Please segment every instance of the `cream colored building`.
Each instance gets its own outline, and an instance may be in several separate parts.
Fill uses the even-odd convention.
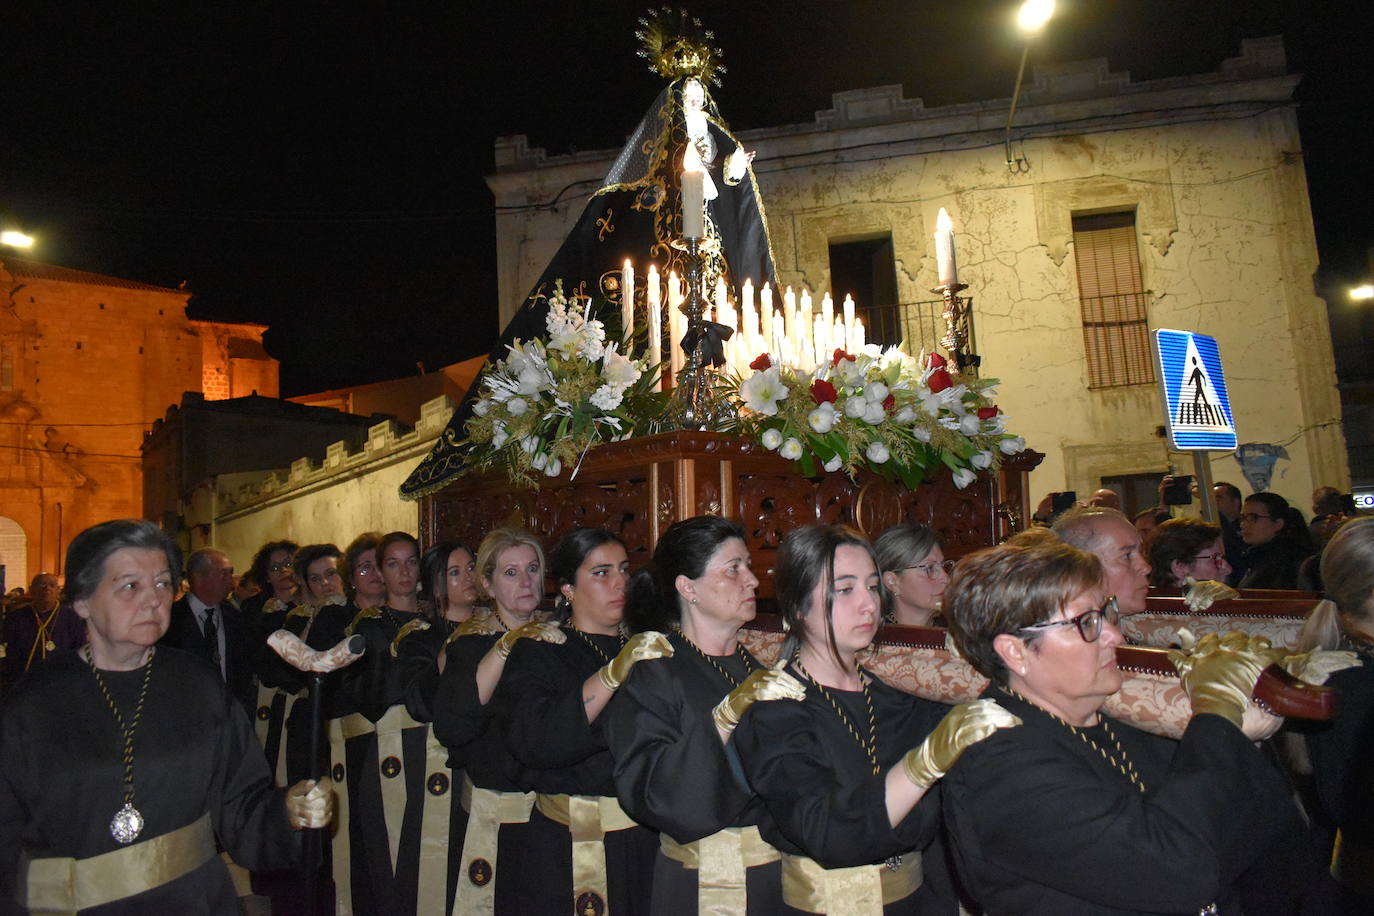
[[[1216,73],[1135,83],[1102,60],[1036,67],[1023,92],[1010,144],[1011,167],[1003,143],[1009,99],[927,109],[896,86],[837,93],[814,122],[738,133],[747,146],[757,151],[756,167],[782,282],[819,291],[838,285],[831,281],[836,258],[872,252],[874,302],[911,318],[928,310],[937,283],[932,233],[941,206],[951,214],[958,234],[960,279],[973,297],[973,324],[983,375],[1003,379],[999,401],[1012,427],[1047,456],[1032,480],[1032,493],[1071,489],[1087,494],[1105,482],[1141,495],[1173,462],[1182,474],[1191,470],[1191,457],[1170,452],[1157,430],[1163,422],[1148,333],[1156,328],[1195,330],[1218,338],[1240,441],[1285,446],[1269,487],[1305,509],[1313,485],[1350,486],[1325,303],[1312,291],[1318,261],[1293,96],[1300,77],[1288,74],[1280,38],[1247,41]],[[586,198],[567,192],[559,209],[518,209],[553,199],[569,187],[588,194],[606,172],[616,150],[553,158],[514,136],[496,142],[497,173],[489,178],[497,206],[499,291],[504,325],[574,223]],[[1213,476],[1249,489],[1230,454],[1213,454]]]

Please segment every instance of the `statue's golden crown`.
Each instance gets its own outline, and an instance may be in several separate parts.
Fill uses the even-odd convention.
[[[661,9],[651,11],[639,20],[640,28],[635,34],[642,44],[638,55],[648,60],[651,70],[666,78],[674,80],[686,77],[696,77],[704,83],[720,86],[720,76],[727,70],[721,62],[721,51],[714,46],[715,33],[704,28],[700,20],[690,16],[683,10]]]

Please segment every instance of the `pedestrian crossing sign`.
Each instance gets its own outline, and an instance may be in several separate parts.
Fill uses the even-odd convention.
[[[1163,406],[1171,445],[1176,450],[1234,450],[1238,443],[1217,343],[1213,337],[1186,331],[1158,329],[1155,334]]]

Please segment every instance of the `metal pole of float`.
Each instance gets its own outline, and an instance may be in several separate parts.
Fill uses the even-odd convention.
[[[1194,464],[1194,474],[1199,492],[1199,500],[1204,521],[1213,524],[1218,524],[1218,518],[1210,466],[1210,452],[1205,450],[1197,450],[1192,452]]]

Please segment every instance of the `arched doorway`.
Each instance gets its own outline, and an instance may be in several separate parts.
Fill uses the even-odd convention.
[[[28,587],[27,559],[27,537],[22,527],[14,520],[0,515],[0,568],[3,568],[3,583],[4,591],[9,591],[16,587]]]

